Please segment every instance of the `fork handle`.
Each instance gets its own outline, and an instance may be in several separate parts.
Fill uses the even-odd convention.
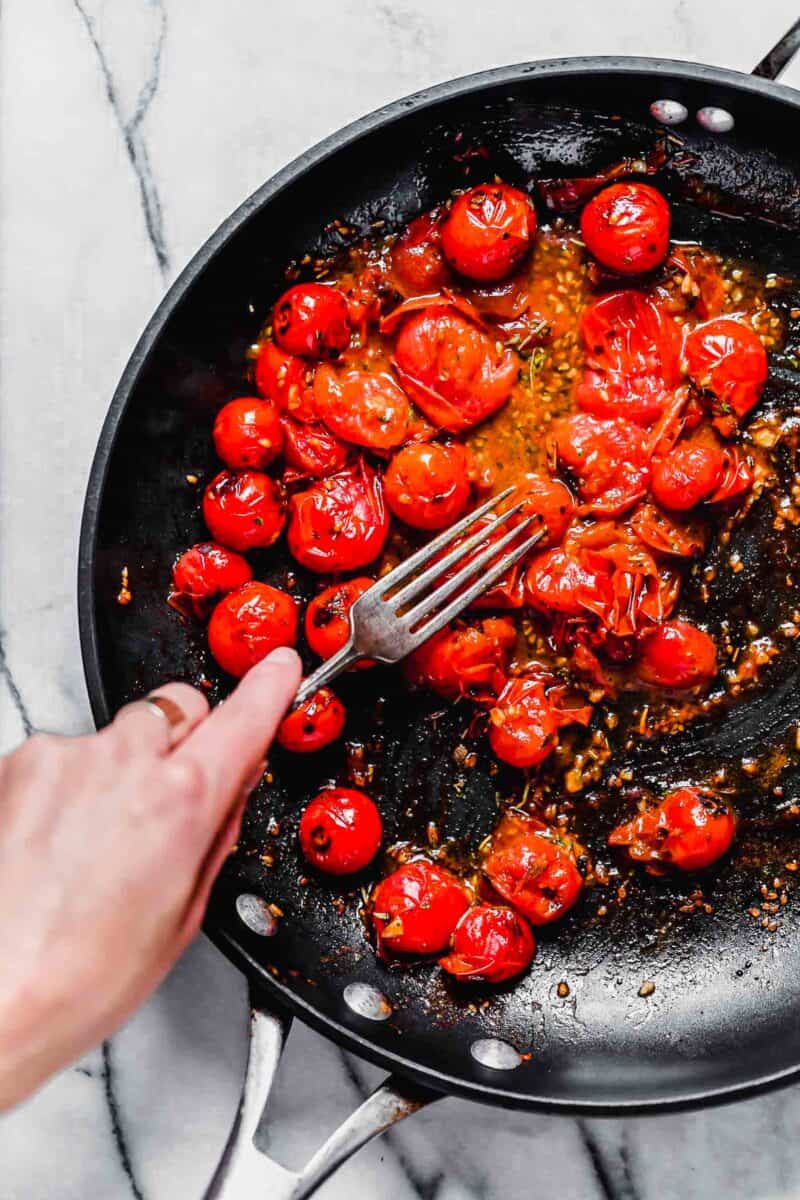
[[[292,708],[296,707],[310,698],[321,688],[325,686],[359,659],[365,657],[356,649],[352,637],[345,645],[302,681],[295,697]]]

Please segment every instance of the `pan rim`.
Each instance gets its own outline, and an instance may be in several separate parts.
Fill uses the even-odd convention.
[[[99,728],[112,718],[102,677],[96,619],[95,563],[99,519],[108,470],[124,414],[137,383],[170,317],[203,271],[230,240],[267,203],[311,169],[370,132],[441,102],[506,84],[515,85],[533,77],[550,76],[561,79],[590,74],[666,77],[670,80],[723,85],[784,104],[797,112],[800,108],[800,93],[787,85],[734,70],[689,61],[626,56],[583,56],[529,61],[472,73],[428,87],[393,101],[335,131],[289,162],[257,189],[225,218],[174,279],[137,341],[116,388],[100,432],[87,483],[80,529],[77,578],[78,627],[83,668],[93,720]],[[491,1084],[450,1075],[373,1044],[369,1039],[312,1006],[262,967],[236,938],[211,917],[203,924],[206,935],[244,975],[318,1032],[373,1063],[440,1092],[517,1109],[584,1116],[643,1115],[684,1110],[746,1098],[796,1080],[800,1074],[800,1063],[740,1082],[691,1090],[683,1094],[606,1101],[520,1093]]]

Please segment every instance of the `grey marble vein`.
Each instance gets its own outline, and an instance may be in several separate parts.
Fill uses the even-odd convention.
[[[3,642],[2,635],[0,635],[0,678],[4,681],[13,705],[17,712],[26,737],[31,735],[34,731],[34,726],[27,708],[8,662]]]
[[[102,1047],[102,1076],[105,1097],[111,1124],[112,1133],[117,1154],[124,1173],[130,1185],[130,1192],[134,1200],[144,1200],[144,1196],[137,1181],[126,1139],[116,1094],[115,1079],[115,1070],[113,1056],[113,1044],[111,1040],[105,1040]]]
[[[624,1125],[616,1141],[609,1136],[612,1126],[595,1121],[579,1120],[577,1123],[583,1144],[590,1160],[605,1200],[640,1200],[631,1175],[627,1143]]]

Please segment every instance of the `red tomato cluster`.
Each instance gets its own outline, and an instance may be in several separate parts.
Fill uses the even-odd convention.
[[[609,845],[624,847],[632,861],[645,864],[648,871],[654,874],[662,873],[667,866],[684,871],[695,871],[706,867],[726,853],[732,842],[735,829],[735,817],[729,805],[721,801],[706,789],[686,786],[672,791],[656,806],[646,809],[631,821],[616,828],[609,837]]]

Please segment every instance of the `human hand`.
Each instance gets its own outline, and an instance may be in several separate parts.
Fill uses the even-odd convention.
[[[165,702],[160,709],[138,701],[123,708],[108,727],[93,736],[70,738],[38,734],[0,762],[0,1110],[22,1099],[53,1073],[113,1031],[153,990],[199,929],[214,878],[236,841],[247,797],[264,770],[264,755],[300,681],[300,662],[294,651],[282,647],[250,671],[226,701],[211,712],[203,694],[185,683],[169,683],[152,694]]]

